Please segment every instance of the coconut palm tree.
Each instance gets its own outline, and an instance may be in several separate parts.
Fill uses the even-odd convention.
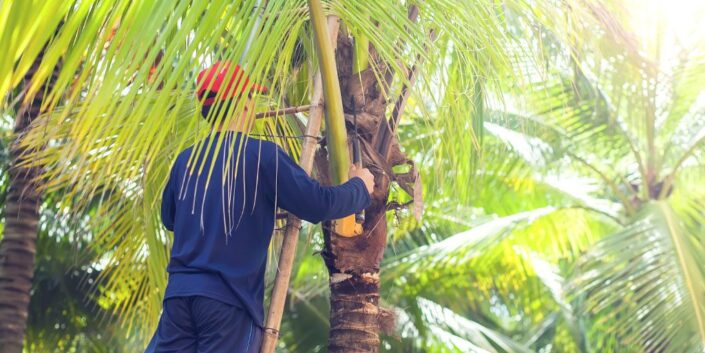
[[[518,278],[539,278],[551,304],[542,306],[530,299],[543,296],[517,289],[507,292],[500,283],[517,283],[517,278],[501,280],[483,299],[501,303],[502,310],[512,311],[518,297],[524,299],[522,319],[532,318],[527,309],[539,307],[540,324],[529,337],[536,343],[561,331],[568,334],[569,343],[551,344],[567,351],[672,352],[693,352],[703,350],[702,317],[703,250],[700,239],[702,220],[700,157],[703,148],[702,111],[703,73],[701,40],[695,36],[672,49],[668,31],[654,33],[663,39],[641,42],[618,12],[589,8],[599,13],[594,22],[581,23],[563,32],[540,30],[547,61],[531,86],[539,91],[522,87],[521,94],[529,103],[489,113],[484,125],[490,141],[501,142],[521,159],[493,156],[491,147],[482,152],[486,163],[477,185],[483,209],[510,215],[410,253],[398,260],[401,270],[394,273],[409,283],[409,277],[427,281],[445,265],[479,272],[484,266],[496,272],[498,263],[534,271]],[[515,199],[500,186],[509,183],[518,185],[525,194],[537,188],[543,197]],[[582,45],[562,45],[565,32],[592,40]],[[520,220],[529,221],[529,227],[505,227]],[[473,312],[472,317],[483,317],[482,313]],[[532,210],[530,200],[539,201]],[[442,174],[446,169],[434,165]],[[532,282],[519,280],[522,286]]]
[[[599,179],[603,185],[602,197],[611,199],[619,205],[614,232],[601,240],[584,255],[577,265],[570,289],[573,294],[585,297],[586,314],[614,323],[613,337],[595,339],[596,347],[602,347],[615,337],[620,351],[676,352],[701,351],[705,345],[705,310],[702,293],[703,277],[702,217],[701,188],[698,182],[702,168],[701,157],[705,144],[702,124],[703,104],[699,98],[705,88],[700,82],[705,69],[702,64],[702,39],[695,36],[674,44],[675,34],[666,24],[637,35],[619,15],[602,16],[599,27],[620,28],[621,40],[603,40],[609,35],[593,37],[596,43],[616,43],[599,53],[590,53],[583,45],[575,48],[571,73],[577,83],[570,89],[557,80],[546,85],[546,92],[553,97],[542,96],[535,104],[548,112],[543,120],[548,130],[559,131],[563,141],[556,151],[565,151],[565,162],[577,165],[579,174]]]
[[[9,149],[9,180],[3,215],[5,219],[2,238],[0,242],[0,315],[3,319],[0,325],[0,352],[17,352],[21,351],[28,312],[34,267],[39,219],[39,211],[42,195],[37,177],[41,171],[41,165],[27,166],[27,150],[20,145],[21,136],[27,133],[31,125],[40,115],[44,102],[45,91],[31,92],[31,86],[38,86],[50,91],[57,78],[60,66],[55,67],[45,82],[39,82],[37,72],[44,54],[40,52],[20,84],[21,103],[17,103],[13,133],[13,140]]]
[[[688,352],[703,351],[702,322],[703,249],[700,238],[703,218],[701,177],[703,148],[702,111],[702,41],[697,36],[674,52],[666,51],[667,35],[654,52],[634,34],[618,11],[588,8],[599,13],[595,20],[558,32],[536,26],[546,61],[526,64],[535,75],[531,85],[517,85],[524,100],[518,100],[505,88],[504,102],[484,104],[483,142],[477,175],[472,179],[475,195],[459,196],[453,187],[426,190],[434,194],[421,224],[405,221],[396,224],[382,267],[382,297],[397,308],[407,339],[415,338],[417,345],[431,351]],[[453,135],[436,126],[429,128],[411,115],[399,129],[406,151],[421,167],[424,180],[444,179],[455,181],[454,149],[441,154],[432,148],[440,136]],[[303,266],[293,284],[298,307],[291,315],[311,318],[312,307],[321,309],[310,263]],[[591,39],[589,43],[577,45],[563,38],[565,32]],[[470,138],[454,142],[453,147],[473,143]],[[387,339],[387,347],[395,347],[395,339]]]

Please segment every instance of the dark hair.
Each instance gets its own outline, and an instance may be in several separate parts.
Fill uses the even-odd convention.
[[[237,103],[242,96],[238,97],[214,102],[210,105],[203,105],[201,108],[201,116],[212,125],[215,123],[216,119],[220,116],[224,116],[233,109],[234,109]],[[252,98],[251,93],[247,95],[247,98]],[[209,113],[212,111],[214,112],[209,117]]]
[[[206,105],[202,106],[201,111],[201,116],[207,121],[211,124],[214,124],[216,120],[220,115],[225,116],[230,109],[233,102],[232,98],[224,101],[216,102],[210,105]],[[212,111],[214,112],[209,116],[209,113]]]

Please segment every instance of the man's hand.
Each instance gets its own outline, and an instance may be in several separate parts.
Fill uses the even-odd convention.
[[[364,183],[369,194],[373,193],[375,183],[374,182],[374,178],[370,171],[366,168],[362,168],[358,167],[354,164],[352,164],[349,171],[349,178],[358,177],[362,179]]]

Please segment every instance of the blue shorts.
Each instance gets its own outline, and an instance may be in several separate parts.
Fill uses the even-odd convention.
[[[250,316],[243,308],[227,304],[210,298],[199,296],[169,298],[165,300],[162,314],[156,331],[145,352],[150,353],[259,353],[262,339],[262,329],[255,324]]]

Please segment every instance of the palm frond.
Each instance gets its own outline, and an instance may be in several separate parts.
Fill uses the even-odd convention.
[[[665,352],[695,351],[701,349],[705,336],[703,296],[703,246],[698,238],[684,226],[679,216],[666,201],[652,203],[645,207],[638,220],[628,227],[602,240],[587,254],[578,269],[579,274],[573,284],[573,293],[585,293],[589,312],[615,321],[614,331],[626,346],[638,346],[645,350],[659,349]]]

